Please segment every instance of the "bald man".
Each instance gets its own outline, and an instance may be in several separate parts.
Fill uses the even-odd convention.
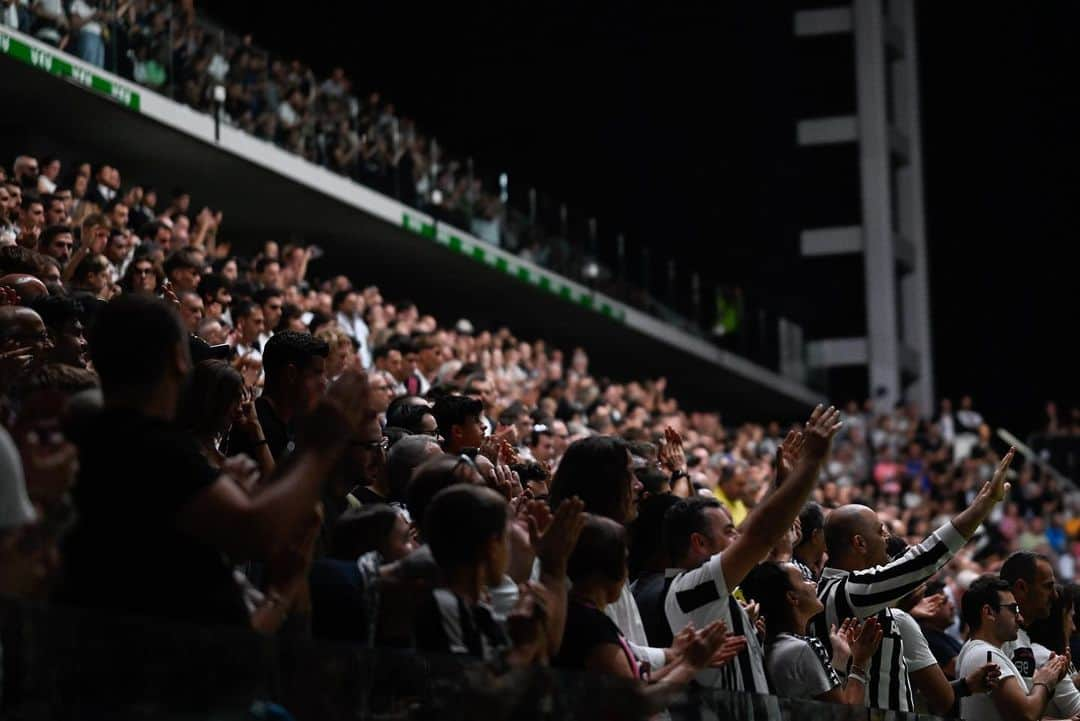
[[[0,306],[0,374],[4,383],[9,383],[23,371],[39,367],[44,364],[54,347],[40,314],[29,308],[18,306]]]
[[[41,280],[32,275],[24,273],[13,273],[0,277],[0,286],[6,286],[11,288],[15,291],[19,298],[20,305],[29,305],[38,298],[49,295],[48,289]]]
[[[974,533],[996,505],[1008,495],[1009,485],[1005,480],[1015,449],[1011,449],[999,465],[992,479],[984,485],[971,505],[920,543],[892,561],[887,557],[886,542],[890,533],[873,509],[859,505],[843,506],[831,512],[825,523],[825,541],[829,558],[818,585],[818,596],[826,609],[812,621],[813,633],[829,647],[829,630],[832,623],[838,627],[848,616],[863,619],[876,615],[883,631],[883,639],[868,669],[851,669],[867,678],[867,706],[911,713],[915,710],[900,628],[889,607],[922,584],[947,563]]]

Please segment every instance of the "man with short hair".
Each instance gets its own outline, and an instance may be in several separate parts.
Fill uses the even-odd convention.
[[[280,322],[283,309],[283,292],[276,287],[269,286],[259,289],[253,296],[253,301],[261,306],[264,319],[264,331],[260,334],[259,341],[260,347],[265,347],[266,343],[273,334]]]
[[[72,275],[71,286],[72,291],[85,291],[92,294],[96,297],[107,301],[111,295],[110,278],[108,262],[104,255],[98,254],[90,254],[81,260]]]
[[[764,667],[764,650],[750,619],[732,593],[754,566],[766,559],[773,548],[791,528],[808,496],[827,457],[833,437],[841,425],[839,413],[834,407],[824,408],[818,405],[806,425],[798,456],[792,450],[801,444],[793,433],[785,440],[777,488],[753,510],[741,528],[737,529],[729,511],[716,500],[699,496],[681,501],[665,513],[663,535],[673,567],[666,570],[663,609],[672,633],[681,632],[689,623],[700,629],[717,620],[723,620],[731,634],[746,636],[747,644],[730,666],[724,670],[708,669],[698,674],[698,682],[707,687],[761,693],[769,693]]]
[[[477,399],[465,396],[447,395],[436,400],[433,411],[439,429],[445,439],[444,450],[451,454],[460,454],[465,448],[479,448],[483,440],[483,426],[480,419],[483,409],[482,403]]]
[[[278,464],[294,450],[294,419],[311,411],[325,392],[326,384],[326,359],[329,354],[329,344],[304,332],[284,331],[273,336],[268,342],[262,356],[265,379],[263,392],[255,402],[255,408],[271,454]],[[241,452],[254,457],[253,449],[244,445],[247,441],[240,435],[230,439],[229,455]],[[260,314],[259,306],[251,306]]]
[[[53,347],[49,357],[50,362],[59,363],[86,369],[88,362],[88,346],[81,320],[82,310],[78,302],[69,298],[53,296],[46,296],[36,300],[33,305],[34,310],[39,314],[49,334]]]
[[[887,552],[887,541],[891,534],[873,509],[859,505],[847,505],[833,510],[826,519],[825,534],[828,560],[819,580],[818,595],[825,609],[812,622],[813,633],[824,644],[828,643],[831,624],[838,626],[847,618],[865,619],[876,615],[883,631],[883,638],[868,672],[868,705],[872,708],[914,712],[914,702],[902,635],[890,607],[927,580],[951,559],[974,533],[997,504],[1008,495],[1009,485],[1004,480],[1016,449],[1011,449],[1001,462],[991,480],[984,484],[971,504],[918,545],[890,561]]]
[[[532,432],[525,440],[526,449],[534,460],[541,463],[550,465],[554,459],[554,436],[550,427],[543,424],[534,425]]]
[[[1017,629],[1016,638],[1005,643],[1002,648],[1029,688],[1037,666],[1032,644],[1026,628],[1031,623],[1047,619],[1051,611],[1051,606],[1056,597],[1054,566],[1046,556],[1028,551],[1017,551],[1009,556],[999,570],[1000,577],[1007,582],[1012,593],[1019,606],[1022,617]]]
[[[199,295],[192,291],[182,291],[177,294],[180,304],[179,309],[181,318],[186,330],[192,334],[198,334],[198,330],[203,318],[203,302]]]
[[[264,319],[262,307],[250,301],[241,301],[232,307],[232,315],[234,320],[236,335],[236,354],[240,357],[254,356],[261,357],[262,347],[259,343],[259,337],[264,330]]]
[[[130,237],[124,230],[111,230],[105,248],[104,253],[110,264],[110,275],[112,283],[118,283],[126,270],[133,246]]]
[[[1020,609],[1007,581],[991,575],[984,575],[975,580],[962,598],[962,617],[971,630],[969,639],[958,654],[957,673],[961,676],[968,675],[990,660],[1000,668],[999,687],[991,694],[975,694],[961,699],[961,717],[981,721],[1038,721],[1044,714],[1056,686],[1068,669],[1068,656],[1052,654],[1047,664],[1035,671],[1031,690],[1025,685],[1020,672],[1003,650],[1003,645],[1016,640],[1022,617]]]
[[[495,427],[492,419],[497,416],[497,395],[492,381],[484,372],[479,372],[467,377],[464,387],[464,394],[481,400],[484,407],[484,412],[481,418],[485,428],[485,436],[491,435]]]
[[[73,258],[74,240],[72,227],[64,225],[55,225],[47,227],[40,238],[39,250],[44,254],[56,258],[62,265],[66,265]]]
[[[198,326],[196,334],[210,345],[218,345],[226,343],[227,339],[227,333],[218,319],[210,317],[204,317]]]
[[[120,199],[116,198],[109,203],[106,207],[106,215],[112,228],[123,229],[127,227],[129,214],[128,206]]]
[[[281,285],[280,280],[280,264],[278,260],[274,258],[261,257],[257,260],[255,266],[256,279],[259,287],[264,288],[272,288],[280,290]]]
[[[401,336],[396,339],[392,338],[388,343],[378,347],[373,352],[373,363],[377,369],[388,372],[394,378],[394,395],[398,396],[407,394],[406,382],[410,375],[405,359],[405,351],[402,346],[409,341]]]
[[[157,220],[144,224],[139,227],[138,234],[141,240],[145,243],[153,243],[158,245],[168,254],[172,247],[173,231],[169,224],[164,220]]]
[[[367,369],[371,363],[371,355],[367,345],[368,341],[369,329],[363,318],[364,304],[363,296],[352,289],[337,291],[333,296],[331,307],[337,322],[344,332],[357,343],[362,366]]]
[[[58,597],[65,602],[135,616],[164,617],[201,624],[253,626],[264,620],[259,612],[277,615],[277,623],[292,609],[295,571],[268,586],[267,601],[255,614],[248,612],[230,564],[253,559],[269,559],[270,569],[312,527],[323,480],[336,465],[344,447],[344,415],[328,407],[318,408],[315,419],[320,432],[310,434],[310,444],[276,477],[272,488],[250,494],[237,482],[228,467],[220,471],[209,465],[194,439],[175,424],[177,408],[191,371],[188,337],[175,311],[165,302],[151,295],[125,294],[100,309],[91,334],[91,356],[101,381],[105,410],[73,429],[72,437],[79,450],[80,476],[73,492],[79,522],[65,545],[65,585]],[[117,453],[117,439],[122,439],[123,452]]]
[[[69,225],[69,219],[66,207],[62,199],[54,195],[47,195],[42,197],[45,213],[45,226],[64,225]]]
[[[30,307],[14,306],[0,306],[0,354],[8,354],[18,350],[30,356],[29,361],[15,372],[12,377],[0,378],[4,383],[9,383],[23,371],[41,367],[49,358],[53,350],[53,342],[40,315]],[[11,368],[0,367],[0,371],[6,371]]]
[[[44,206],[41,200],[35,195],[25,194],[20,204],[19,225],[24,233],[36,230],[40,232],[45,223],[45,217]]]
[[[747,476],[748,468],[744,461],[734,460],[722,465],[720,479],[714,494],[728,509],[737,527],[741,525],[748,515],[750,508],[746,501],[748,482]]]

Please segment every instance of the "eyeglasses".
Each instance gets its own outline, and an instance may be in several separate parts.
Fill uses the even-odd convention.
[[[372,451],[377,450],[387,451],[390,446],[390,441],[386,436],[377,441],[368,441],[364,442],[358,441],[353,441],[352,446]]]

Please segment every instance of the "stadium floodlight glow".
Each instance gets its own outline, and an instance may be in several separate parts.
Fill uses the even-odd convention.
[[[584,265],[582,271],[583,276],[588,279],[593,280],[597,279],[600,274],[600,269],[598,263],[594,260],[588,260]]]
[[[219,103],[224,103],[226,99],[226,89],[224,85],[218,84],[213,87],[213,98],[214,102]]]

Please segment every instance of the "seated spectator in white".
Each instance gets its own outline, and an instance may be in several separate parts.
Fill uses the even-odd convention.
[[[250,301],[242,300],[232,305],[231,314],[234,322],[236,343],[235,344],[236,355],[241,358],[252,356],[262,359],[262,347],[259,343],[259,337],[265,328],[262,307]]]
[[[1000,670],[999,688],[992,694],[975,694],[961,699],[961,718],[991,721],[1037,721],[1044,716],[1058,684],[1068,669],[1068,656],[1051,654],[1045,664],[1034,672],[1033,684],[1030,690],[1024,683],[1021,673],[1002,650],[1003,644],[1015,640],[1021,618],[1019,608],[1007,582],[995,576],[984,575],[971,584],[962,600],[962,615],[970,630],[970,636],[958,655],[957,674],[964,677],[988,662],[996,663]]]

